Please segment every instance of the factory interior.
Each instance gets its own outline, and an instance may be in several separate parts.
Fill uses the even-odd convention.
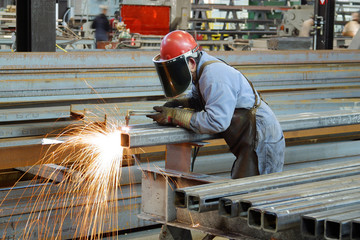
[[[360,239],[360,0],[63,0],[0,0],[0,239],[116,239],[209,240],[214,239],[265,240]],[[279,126],[284,145],[281,150],[274,144],[264,150],[267,157],[278,151],[283,154],[273,158],[282,164],[276,171],[260,171],[261,156],[258,148],[264,141],[258,132],[251,134],[252,145],[241,145],[239,149],[255,153],[257,173],[233,178],[236,156],[225,132],[242,101],[216,106],[221,109],[233,106],[228,126],[218,131],[196,131],[195,121],[205,125],[199,116],[209,116],[213,112],[210,98],[202,87],[209,71],[219,65],[232,70],[215,73],[219,85],[233,72],[249,81],[242,81],[251,91],[256,126],[252,128],[274,137],[269,125],[258,125],[260,110],[256,104],[257,99],[262,103],[259,108],[271,109]],[[193,54],[201,52],[200,62],[195,61],[193,56],[182,58],[188,50],[164,60],[162,52],[172,33],[182,33],[180,41],[196,41]],[[169,103],[185,97],[194,91],[200,94],[202,107],[167,107]],[[201,63],[203,57],[209,55],[219,60],[199,70],[191,68]],[[192,79],[179,87],[174,79],[185,81],[182,73]],[[246,155],[240,165],[245,166],[253,158]],[[179,95],[168,92],[184,86]],[[186,65],[185,72],[171,62]],[[153,118],[162,115],[164,124]],[[220,118],[211,120],[214,125],[221,122]],[[272,167],[273,162],[267,162],[265,168]],[[221,92],[220,100],[228,93]],[[171,79],[165,85],[163,79]]]

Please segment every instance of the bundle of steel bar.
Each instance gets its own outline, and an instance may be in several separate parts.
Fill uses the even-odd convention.
[[[326,180],[338,177],[357,175],[360,164],[358,161],[350,161],[352,162],[330,164],[325,167],[324,166],[308,168],[283,172],[274,174],[264,175],[236,180],[229,180],[229,181],[217,184],[210,184],[202,186],[198,186],[179,189],[175,190],[175,196],[179,207],[187,207],[189,210],[201,212],[209,211],[218,209],[220,199],[226,197],[258,191],[307,183],[314,181],[319,181]],[[230,212],[229,202],[225,200],[221,202],[226,204],[222,208]],[[235,212],[228,214],[231,216],[238,215],[235,210],[240,208],[238,206],[234,206]]]
[[[360,218],[356,218],[358,219],[354,219],[351,224],[351,239],[355,240],[356,238],[356,240],[360,239]]]
[[[358,188],[359,184],[359,175],[351,175],[348,177],[334,178],[335,179],[330,178],[325,180],[318,181],[314,179],[315,182],[299,184],[293,182],[294,185],[278,188],[271,190],[252,192],[257,190],[255,186],[250,193],[221,198],[219,202],[219,213],[224,216],[233,217],[247,217],[248,211],[250,209],[258,206],[291,200],[299,201],[304,201],[305,198],[318,195],[327,194],[331,192],[343,191],[344,190]],[[353,174],[358,174],[355,170]]]
[[[116,52],[110,52],[105,55],[98,52],[76,52],[63,54],[59,53],[54,54],[48,53],[41,55],[34,53],[24,53],[15,56],[7,53],[1,54],[4,60],[0,65],[2,88],[0,92],[2,106],[12,108],[16,105],[24,104],[28,108],[30,103],[37,104],[69,105],[78,102],[91,102],[96,103],[100,100],[115,101],[123,101],[130,98],[163,98],[163,92],[155,70],[152,65],[152,59],[156,52],[143,52],[125,51],[120,54]],[[240,56],[237,52],[214,52],[213,54],[243,72],[246,77],[251,80],[256,88],[263,92],[271,92],[271,96],[275,91],[292,91],[289,95],[296,95],[308,90],[308,94],[318,89],[329,92],[336,90],[348,93],[347,97],[359,87],[359,54],[353,51],[326,51],[319,53],[309,51],[297,52],[242,52]],[[296,88],[300,93],[293,92]],[[324,98],[332,98],[331,95]]]
[[[356,218],[359,218],[360,208],[360,175],[359,160],[345,163],[339,163],[318,167],[309,168],[253,177],[235,180],[230,180],[184,188],[175,189],[175,206],[181,209],[186,208],[191,211],[197,211],[200,215],[218,209],[218,215],[233,219],[247,218],[249,227],[272,233],[278,232],[299,227],[301,222],[306,236],[318,236],[325,230],[325,236],[331,239],[342,239],[351,233],[358,234],[351,226],[357,226]],[[332,212],[326,212],[332,208]]]
[[[301,215],[303,214],[348,206],[360,203],[360,197],[359,188],[354,189],[334,192],[321,195],[304,198],[304,201],[300,202],[296,201],[288,201],[260,206],[250,208],[248,214],[248,223],[250,227],[259,228],[271,232],[276,232],[300,226]]]
[[[357,220],[360,216],[360,204],[355,204],[346,207],[338,208],[314,213],[306,214],[301,217],[301,232],[304,237],[313,238],[320,238],[324,237],[327,239],[349,239],[350,236],[352,240],[353,239],[359,239],[359,226],[357,226]]]

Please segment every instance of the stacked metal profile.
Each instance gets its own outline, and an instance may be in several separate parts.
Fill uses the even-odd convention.
[[[321,167],[315,167],[247,178],[178,189],[176,191],[175,200],[176,206],[201,213],[218,210],[219,215],[229,218],[246,218],[248,223],[249,227],[263,230],[271,233],[275,233],[293,228],[299,228],[302,220],[302,231],[305,237],[323,237],[324,228],[327,239],[343,239],[350,236],[351,231],[354,240],[358,234],[358,219],[360,215],[360,160],[346,163],[334,164]]]
[[[332,209],[330,210],[317,212],[315,213],[306,214],[301,217],[301,229],[302,233],[305,237],[312,238],[319,238],[324,237],[327,239],[360,239],[360,204],[354,204],[345,207]]]
[[[108,120],[112,118],[121,124],[128,109],[152,109],[153,105],[164,103],[162,89],[151,61],[156,52],[122,51],[124,52],[99,52],[47,53],[23,53],[16,54],[4,53],[0,62],[0,123],[0,157],[2,162],[1,169],[9,169],[36,164],[45,148],[41,143],[43,137],[61,130],[71,124],[80,124],[70,113],[83,113],[93,121],[103,121],[106,114]],[[278,117],[285,131],[308,129],[324,129],[328,127],[340,127],[340,131],[333,134],[351,141],[358,131],[359,117],[358,103],[360,98],[359,52],[324,51],[320,53],[308,51],[302,52],[221,52],[211,53],[242,71],[262,93]],[[316,164],[320,162],[347,161],[360,154],[355,141],[305,145],[288,147],[286,167],[307,164]],[[199,156],[195,165],[195,170],[204,173],[223,173],[229,171],[234,157],[230,154],[215,154],[205,156]],[[130,198],[134,201],[118,200],[125,205],[122,217],[132,215],[131,222],[121,221],[120,229],[128,229],[151,224],[147,222],[138,222],[135,216],[139,211],[140,192]],[[132,183],[136,185],[140,183],[141,171],[134,165],[125,170],[122,181],[125,185]],[[130,124],[152,122],[143,117],[132,118]],[[136,133],[140,126],[133,125],[131,133]],[[7,216],[1,214],[0,219],[6,220]],[[342,131],[352,125],[353,129]],[[161,162],[156,162],[157,166],[163,166]],[[168,131],[182,131],[176,128]],[[126,210],[129,203],[131,211]]]

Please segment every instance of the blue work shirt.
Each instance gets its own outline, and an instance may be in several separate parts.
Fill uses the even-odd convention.
[[[190,123],[190,128],[197,133],[219,133],[224,131],[229,127],[235,108],[241,108],[250,109],[254,106],[255,100],[255,96],[252,88],[246,78],[239,71],[228,65],[219,61],[205,67],[199,79],[199,90],[204,100],[205,107],[205,111],[195,112],[192,117]],[[257,131],[255,151],[258,157],[259,167],[260,174],[264,174],[282,171],[284,160],[285,143],[282,130],[278,121],[269,106],[258,97],[258,101],[262,101],[256,112],[256,125]],[[202,56],[197,67],[197,76],[202,65],[208,61],[219,60],[203,51]],[[189,97],[200,99],[197,88],[193,85]]]

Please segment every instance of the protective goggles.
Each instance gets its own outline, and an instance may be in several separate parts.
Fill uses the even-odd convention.
[[[161,83],[163,88],[164,93],[166,97],[175,97],[181,94],[186,91],[192,81],[192,75],[190,71],[189,67],[187,63],[187,58],[191,56],[195,58],[198,54],[198,52],[189,51],[189,52],[183,54],[179,56],[169,60],[160,60],[160,54],[154,57],[153,60]]]

